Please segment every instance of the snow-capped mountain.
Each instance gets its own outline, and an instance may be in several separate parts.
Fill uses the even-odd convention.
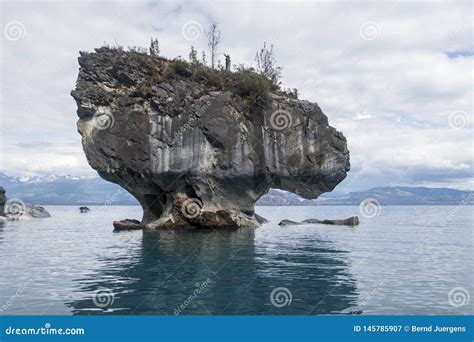
[[[111,204],[138,204],[136,200],[126,191],[117,185],[106,181],[98,177],[82,177],[66,175],[52,175],[41,177],[11,177],[0,172],[0,186],[5,188],[7,198],[18,198],[25,202],[37,204],[50,205],[85,205],[102,204],[106,203]]]
[[[60,181],[65,181],[72,180],[70,181],[79,180],[84,180],[98,178],[96,177],[75,176],[71,175],[53,175],[55,174],[43,176],[19,177],[12,177],[8,176],[3,173],[0,173],[0,181],[7,180],[7,182],[16,183],[25,183],[34,184],[51,182]]]

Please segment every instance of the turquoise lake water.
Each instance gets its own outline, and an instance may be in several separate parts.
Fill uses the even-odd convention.
[[[1,314],[30,315],[149,314],[165,315],[207,314],[262,314],[283,315],[290,314],[313,315],[328,314],[407,315],[465,315],[474,313],[473,206],[386,206],[374,218],[362,217],[357,206],[283,207],[257,207],[257,212],[270,222],[255,230],[243,229],[236,231],[153,231],[113,232],[112,220],[141,217],[141,208],[129,206],[91,207],[91,213],[80,214],[77,206],[46,206],[52,218],[7,222],[0,226],[0,306]],[[308,218],[343,218],[359,214],[362,223],[356,227],[317,225],[281,227],[276,224],[283,219],[300,220]]]

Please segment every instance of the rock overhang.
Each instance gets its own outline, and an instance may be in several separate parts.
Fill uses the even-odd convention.
[[[296,193],[308,199],[317,198],[321,193],[330,191],[345,178],[350,166],[346,138],[329,124],[328,120],[317,104],[270,92],[264,104],[257,108],[249,108],[247,101],[230,89],[210,85],[192,77],[169,76],[170,61],[140,53],[101,48],[92,53],[81,53],[79,60],[80,68],[76,89],[71,92],[78,106],[78,129],[82,137],[83,148],[89,163],[104,179],[119,184],[137,198],[144,210],[142,223],[150,227],[179,227],[191,225],[199,227],[255,227],[263,222],[254,212],[254,203],[272,187]],[[187,209],[199,214],[187,214]]]

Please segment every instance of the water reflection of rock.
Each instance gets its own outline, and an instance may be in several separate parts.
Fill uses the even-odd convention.
[[[326,241],[304,243],[303,247],[285,246],[285,241],[281,241],[281,248],[272,249],[255,241],[255,230],[242,229],[237,231],[195,231],[191,232],[143,231],[142,254],[127,267],[114,268],[110,267],[101,270],[97,281],[93,281],[90,276],[78,280],[78,291],[89,294],[88,298],[67,303],[75,314],[258,314],[327,314],[337,312],[357,304],[356,286],[348,268],[346,252],[338,250]],[[270,297],[272,290],[278,287],[286,287],[291,293],[291,304],[281,307],[272,306]],[[114,296],[107,301],[102,298],[102,304],[92,300],[92,294],[99,289],[109,289]],[[114,260],[104,260],[104,264],[111,265]]]

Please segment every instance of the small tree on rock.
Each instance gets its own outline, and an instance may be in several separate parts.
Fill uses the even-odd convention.
[[[218,46],[220,42],[221,36],[221,32],[215,22],[214,22],[209,25],[209,28],[206,34],[208,42],[209,51],[210,51],[211,64],[211,68],[214,68],[216,63],[216,58],[218,54]]]
[[[150,48],[149,49],[150,55],[155,56],[159,56],[160,51],[159,46],[159,42],[157,38],[151,38]]]
[[[199,64],[198,58],[197,55],[197,50],[192,46],[191,45],[191,50],[189,54],[189,59],[192,64],[195,65]]]
[[[268,49],[265,41],[263,47],[260,51],[258,51],[256,55],[255,60],[257,64],[257,72],[266,77],[275,85],[280,85],[281,73],[282,68],[276,65],[275,57],[273,51],[273,44]]]

